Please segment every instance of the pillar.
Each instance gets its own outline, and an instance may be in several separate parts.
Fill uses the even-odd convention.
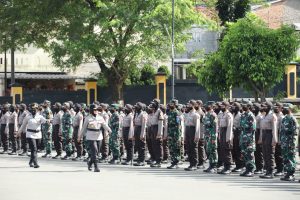
[[[87,105],[89,105],[94,102],[97,101],[97,81],[95,80],[86,80],[85,83],[85,88],[87,92]]]
[[[287,76],[287,98],[290,99],[296,99],[297,97],[297,70],[296,65],[292,64],[291,65],[287,65],[285,68],[285,72]]]
[[[166,74],[164,73],[159,72],[155,75],[156,91],[156,98],[159,99],[162,104],[166,105]]]
[[[21,85],[17,84],[13,84],[12,86],[11,84],[11,95],[13,98],[13,105],[18,104],[22,101],[23,101],[23,89]]]

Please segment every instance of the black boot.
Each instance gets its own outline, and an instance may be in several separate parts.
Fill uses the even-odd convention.
[[[253,175],[254,177],[253,172],[247,170],[241,174],[240,175],[240,176],[247,177],[253,177]]]
[[[228,167],[229,166],[225,167],[224,168],[221,172],[218,172],[218,174],[227,175],[231,174],[230,166]]]
[[[61,154],[57,154],[54,158],[53,156],[52,159],[61,159]]]
[[[90,171],[92,170],[92,164],[91,160],[87,162],[89,172]]]
[[[29,165],[30,167],[34,167],[32,159],[30,159]]]
[[[38,161],[34,161],[34,168],[39,168],[40,167],[37,162]]]
[[[242,172],[242,168],[238,167],[237,167],[233,169],[232,172]]]
[[[94,164],[94,172],[100,172],[100,168],[99,170],[98,165],[96,161]]]
[[[183,170],[188,171],[194,171],[198,169],[196,168],[198,167],[194,166],[191,165]]]
[[[279,176],[283,176],[285,174],[281,171],[283,170],[277,170],[277,172],[273,173],[275,174],[273,175],[278,177]]]
[[[274,177],[273,172],[271,171],[267,172],[266,174],[259,176],[260,178],[267,179],[273,179]]]
[[[295,181],[295,178],[293,174],[289,173],[287,173],[284,177],[280,178],[280,180],[285,181]]]
[[[172,164],[172,165],[167,167],[167,169],[178,169],[180,167],[176,164]]]
[[[217,170],[216,166],[212,165],[211,165],[206,169],[202,171],[208,173],[213,173],[217,172]]]
[[[256,170],[255,169],[254,174],[263,174],[263,170]]]

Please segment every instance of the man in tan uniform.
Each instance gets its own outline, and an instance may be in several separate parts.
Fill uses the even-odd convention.
[[[188,168],[185,168],[186,171],[192,171],[197,170],[198,158],[198,144],[200,137],[200,115],[195,111],[196,101],[191,99],[187,105],[188,114],[186,115],[185,122],[185,132],[184,136],[185,140],[185,144],[187,145],[187,152],[190,165]]]
[[[220,117],[219,127],[220,135],[219,133],[220,147],[221,147],[220,152],[221,152],[224,165],[224,169],[217,173],[227,175],[231,173],[230,166],[231,168],[232,160],[232,155],[231,151],[233,146],[233,117],[231,113],[229,112],[229,108],[230,104],[227,102],[223,102],[221,106],[221,109],[222,113]]]
[[[278,141],[277,128],[277,118],[275,114],[274,114],[272,110],[273,104],[270,102],[265,102],[267,103],[263,106],[266,113],[266,115],[261,121],[261,132],[260,139],[258,143],[262,144],[263,150],[263,154],[266,172],[265,174],[260,176],[260,178],[272,179],[274,177],[273,172],[274,172],[275,160],[274,156],[275,152],[275,147]]]

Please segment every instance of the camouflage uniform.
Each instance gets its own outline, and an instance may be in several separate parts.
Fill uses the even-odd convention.
[[[62,117],[62,130],[63,142],[64,148],[66,152],[66,156],[69,157],[70,157],[73,152],[72,144],[73,132],[73,128],[72,123],[73,125],[73,119],[70,111],[69,110],[65,112],[64,113]]]
[[[206,145],[209,161],[209,163],[211,168],[215,168],[216,167],[218,162],[217,145],[217,140],[218,136],[217,131],[218,118],[216,114],[212,111],[213,112],[207,112],[204,117],[203,120],[204,125],[205,129],[205,140],[207,144],[207,147]]]
[[[255,162],[254,162],[255,142],[255,141],[256,119],[253,113],[249,111],[242,114],[240,123],[242,131],[241,132],[240,141],[240,145],[242,156],[244,162],[246,167],[246,171],[249,172],[253,173],[256,168]]]
[[[112,131],[110,136],[109,139],[109,147],[113,155],[113,159],[117,160],[118,159],[120,158],[120,142],[119,138],[120,124],[120,120],[119,115],[116,110],[116,112],[113,113],[109,121],[109,127],[110,127]]]
[[[51,154],[52,148],[52,124],[48,122],[41,124],[41,129],[43,137],[44,146],[46,149],[46,154]],[[43,110],[42,115],[46,120],[52,121],[53,117],[53,115],[51,109],[48,107]]]
[[[292,175],[295,173],[296,163],[296,138],[298,131],[298,124],[294,116],[290,115],[286,115],[282,120],[281,127],[281,132],[280,137],[282,152],[284,164],[284,169],[287,173],[287,175]]]
[[[170,110],[168,113],[168,128],[167,133],[168,137],[168,141],[170,152],[171,160],[173,165],[177,165],[181,158],[180,150],[181,146],[181,140],[182,132],[181,121],[183,120],[180,113],[177,109],[173,109],[175,110]]]

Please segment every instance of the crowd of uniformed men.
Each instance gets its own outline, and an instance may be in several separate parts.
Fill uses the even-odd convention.
[[[203,106],[202,100],[191,100],[185,105],[179,104],[176,99],[171,100],[167,106],[162,105],[158,99],[154,99],[148,106],[143,103],[139,102],[134,105],[127,104],[123,107],[117,104],[109,104],[95,102],[87,107],[86,104],[69,102],[52,104],[46,100],[41,104],[33,103],[29,105],[22,104],[16,105],[4,104],[1,108],[1,145],[3,149],[2,154],[26,156],[28,145],[31,152],[29,166],[35,168],[39,167],[37,160],[37,152],[44,150],[45,154],[41,157],[48,158],[79,161],[87,161],[89,171],[94,166],[94,172],[99,172],[98,163],[104,163],[130,165],[135,161],[134,166],[144,166],[148,164],[154,168],[160,168],[162,163],[170,163],[169,169],[177,169],[183,162],[188,161],[190,166],[184,169],[189,172],[202,168],[204,172],[223,174],[238,173],[242,176],[249,177],[259,174],[261,178],[273,178],[280,175],[282,181],[295,181],[297,143],[296,142],[299,127],[297,121],[293,115],[291,106],[284,106],[280,103],[272,102],[259,103],[219,102]],[[204,165],[207,160],[210,165],[205,170]],[[56,156],[52,157],[53,148],[56,152]],[[137,159],[133,158],[137,153]]]

